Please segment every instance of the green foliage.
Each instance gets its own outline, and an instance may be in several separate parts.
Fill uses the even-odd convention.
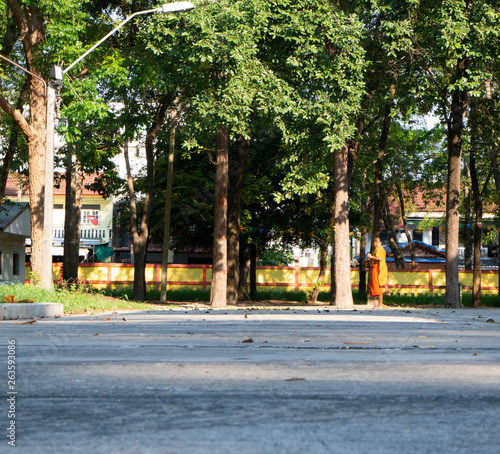
[[[432,212],[427,212],[424,217],[424,219],[417,224],[417,228],[421,230],[426,230],[445,225],[445,223],[444,214],[438,217],[432,216]]]
[[[282,248],[275,246],[263,252],[257,265],[268,266],[288,266],[296,263],[296,261],[290,248]]]

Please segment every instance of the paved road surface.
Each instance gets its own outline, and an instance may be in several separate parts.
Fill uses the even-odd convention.
[[[9,445],[9,401],[2,399],[0,419],[4,435],[0,451],[20,454],[97,453],[141,454],[148,453],[229,454],[294,453],[405,453],[500,453],[500,322],[500,310],[441,310],[337,311],[320,308],[312,310],[248,311],[187,310],[118,313],[45,319],[29,325],[13,321],[0,321],[0,339],[4,347],[0,363],[3,394],[8,398],[7,362],[8,340],[16,340],[15,448]]]

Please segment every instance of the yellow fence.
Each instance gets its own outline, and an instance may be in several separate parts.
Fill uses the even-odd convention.
[[[392,270],[389,274],[389,293],[408,294],[437,294],[444,293],[446,283],[445,270]],[[286,290],[304,290],[311,289],[316,283],[320,268],[298,267],[257,267],[257,284],[258,288]],[[79,268],[79,279],[85,283],[89,284],[96,288],[115,290],[132,288],[134,275],[133,265],[114,263],[102,263],[97,264],[81,264]],[[211,278],[211,265],[190,265],[170,264],[168,270],[168,289],[209,289]],[[147,264],[146,269],[146,282],[148,290],[160,288],[161,274],[161,264]],[[499,280],[497,271],[482,271],[482,293],[498,293]],[[472,271],[460,271],[459,276],[462,287],[466,290],[472,288]],[[62,264],[53,264],[53,276],[55,281],[61,281]],[[351,272],[351,286],[357,289],[359,280],[358,270],[353,268]],[[330,286],[330,271],[328,270],[321,287],[327,290]],[[29,265],[26,265],[26,276],[29,276]]]

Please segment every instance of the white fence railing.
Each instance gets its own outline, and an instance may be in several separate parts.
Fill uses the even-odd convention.
[[[104,242],[108,242],[111,237],[111,231],[108,229],[81,229],[80,234],[80,239],[95,239],[101,240]],[[64,240],[64,229],[55,229],[53,233],[53,238]]]

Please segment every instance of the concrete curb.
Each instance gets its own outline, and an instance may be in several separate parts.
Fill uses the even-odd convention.
[[[57,303],[6,303],[4,304],[0,304],[0,319],[25,319],[49,317],[63,316],[63,304]]]

